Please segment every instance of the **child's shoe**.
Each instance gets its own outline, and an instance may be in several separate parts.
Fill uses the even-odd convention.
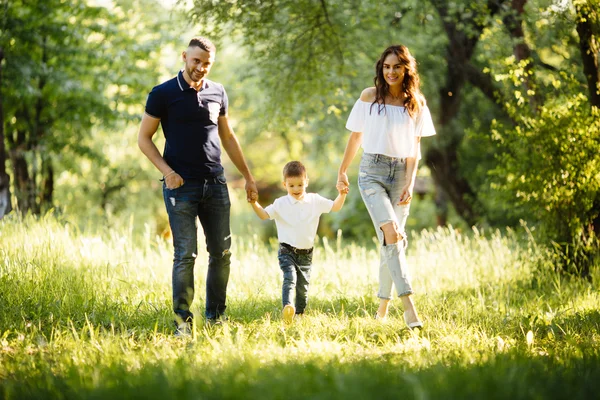
[[[291,324],[294,318],[295,312],[295,307],[291,305],[287,304],[289,305],[284,306],[282,313],[282,317],[284,322],[287,324]]]

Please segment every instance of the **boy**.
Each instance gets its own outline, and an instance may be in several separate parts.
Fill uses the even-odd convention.
[[[337,198],[333,201],[325,198],[315,193],[305,193],[309,182],[304,165],[298,161],[291,161],[284,166],[283,173],[283,185],[287,191],[288,195],[276,199],[274,203],[264,208],[257,202],[257,196],[253,196],[250,201],[254,211],[263,220],[268,219],[275,220],[278,234],[279,245],[278,256],[280,268],[283,272],[282,298],[283,308],[282,314],[284,322],[291,323],[295,315],[302,315],[306,306],[312,260],[313,244],[317,230],[320,214],[339,211],[342,207],[348,192],[347,188],[340,189]],[[293,289],[296,289],[295,307],[291,302]]]

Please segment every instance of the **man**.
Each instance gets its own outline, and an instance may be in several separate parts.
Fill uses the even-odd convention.
[[[230,201],[221,160],[221,145],[246,181],[245,188],[248,199],[257,196],[257,188],[246,162],[240,145],[228,121],[228,98],[223,86],[206,78],[215,60],[216,47],[209,39],[197,37],[191,40],[186,50],[182,54],[184,68],[176,77],[153,88],[148,97],[138,136],[138,144],[141,150],[163,175],[163,195],[173,236],[174,256],[172,279],[173,289],[173,304],[178,334],[189,334],[193,316],[190,309],[194,295],[194,265],[197,254],[197,217],[203,227],[209,258],[206,285],[206,303],[205,316],[208,322],[217,323],[223,319],[226,307],[226,292],[230,269]],[[164,152],[162,157],[152,140],[160,122],[166,139]]]

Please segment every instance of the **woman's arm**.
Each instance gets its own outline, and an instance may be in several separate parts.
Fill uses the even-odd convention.
[[[349,182],[347,174],[347,171],[359,148],[362,142],[362,132],[352,132],[349,138],[344,154],[343,158],[338,171],[338,185],[335,186],[339,189],[338,190],[350,187],[349,186]],[[336,186],[340,185],[344,185],[341,188]]]
[[[415,151],[412,157],[408,157],[406,160],[406,171],[407,181],[401,193],[399,200],[399,205],[405,205],[409,204],[412,199],[412,195],[415,183],[417,173],[418,165],[418,157],[420,153],[420,137],[415,137]]]

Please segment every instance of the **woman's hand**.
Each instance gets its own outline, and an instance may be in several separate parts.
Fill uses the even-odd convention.
[[[407,205],[411,202],[412,198],[413,189],[413,185],[406,185],[402,190],[399,200],[398,205]]]

